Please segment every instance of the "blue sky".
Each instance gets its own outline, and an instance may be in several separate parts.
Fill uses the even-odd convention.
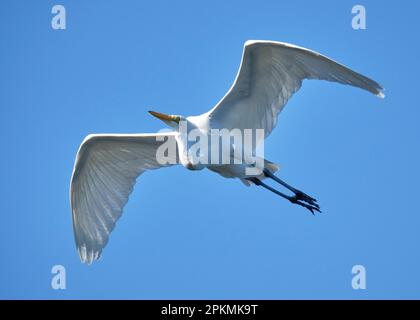
[[[420,155],[419,109],[417,104],[418,44],[417,38],[419,3],[405,0],[397,6],[380,1],[360,1],[367,9],[367,30],[355,31],[351,27],[353,1],[34,1],[1,1],[0,141],[3,148],[1,159],[0,298],[113,298],[164,299],[241,298],[252,299],[308,298],[420,298],[420,211],[417,203]],[[224,95],[236,75],[243,44],[248,39],[266,39],[293,43],[319,51],[378,81],[386,87],[387,99],[381,100],[361,90],[324,82],[306,82],[280,116],[278,127],[265,143],[266,158],[281,164],[280,177],[319,200],[324,213],[314,217],[304,210],[260,188],[246,188],[239,181],[225,180],[208,171],[193,172],[177,167],[146,173],[141,177],[100,261],[89,267],[80,263],[73,240],[69,199],[69,183],[75,156],[81,140],[89,133],[119,133],[152,132],[162,129],[162,123],[147,114],[147,110],[188,115],[206,112]],[[51,28],[51,7],[61,3],[67,10],[67,30],[56,31]],[[351,288],[352,265],[363,264],[367,272],[367,289],[355,291]],[[58,264],[66,266],[67,290],[51,289],[51,267]]]

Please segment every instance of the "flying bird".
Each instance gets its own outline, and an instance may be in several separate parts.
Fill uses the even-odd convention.
[[[188,127],[210,136],[213,129],[226,129],[230,130],[263,129],[265,139],[277,125],[277,117],[293,94],[298,91],[305,79],[314,79],[325,80],[354,86],[368,91],[383,99],[383,87],[376,82],[314,51],[286,43],[269,41],[247,41],[244,46],[240,67],[233,84],[225,96],[209,111],[198,116],[169,115],[152,111],[148,111],[154,116],[163,121],[173,129],[169,132],[146,134],[94,134],[86,136],[78,151],[71,179],[70,196],[75,241],[82,262],[90,264],[99,258],[120,216],[138,177],[146,171],[169,166],[179,163],[189,170],[200,170],[206,168],[227,178],[237,178],[247,185],[255,185],[264,188],[313,213],[321,211],[316,199],[293,187],[274,175],[279,166],[263,158],[261,170],[253,175],[246,174],[246,169],[252,165],[244,162],[240,163],[203,164],[197,163],[187,151],[192,144],[180,135],[181,124],[186,123]],[[161,164],[156,155],[162,145],[171,140],[176,146],[176,159]],[[271,179],[289,191],[284,193],[266,184],[265,179]],[[239,147],[232,142],[229,149],[235,150]]]

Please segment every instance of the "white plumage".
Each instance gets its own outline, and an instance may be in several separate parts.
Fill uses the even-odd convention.
[[[116,222],[120,217],[138,176],[147,170],[157,169],[163,167],[156,160],[156,150],[161,143],[156,138],[160,135],[174,140],[174,133],[165,134],[89,135],[83,142],[78,152],[72,179],[70,196],[73,213],[73,224],[74,234],[81,260],[90,263],[99,257],[102,249],[107,243],[109,235],[114,228]]]
[[[205,167],[226,177],[234,177],[260,185],[310,210],[320,211],[316,200],[291,187],[272,175],[277,169],[275,164],[265,161],[266,170],[264,175],[249,179],[232,165],[217,166],[209,165],[200,167],[192,165],[188,156],[183,156],[181,151],[189,148],[186,142],[180,138],[177,129],[180,120],[185,120],[191,128],[196,128],[207,133],[212,129],[264,129],[266,138],[276,126],[278,115],[291,97],[301,86],[304,79],[319,79],[351,85],[371,92],[379,97],[383,98],[383,88],[376,82],[314,51],[281,42],[261,41],[246,41],[240,68],[234,83],[228,92],[216,106],[207,113],[192,117],[172,116],[156,113],[152,113],[175,129],[173,132],[156,134],[113,134],[89,135],[82,143],[78,152],[71,181],[70,194],[75,239],[81,260],[89,264],[98,259],[108,240],[109,236],[121,214],[138,176],[145,171],[162,167],[156,159],[156,151],[163,142],[163,138],[176,140],[179,150],[179,162],[189,169],[201,169]],[[274,179],[293,192],[296,197],[288,197],[265,185],[261,180],[267,177]]]
[[[266,138],[270,134],[276,125],[278,115],[294,93],[299,90],[304,79],[314,79],[331,81],[354,86],[367,90],[384,99],[383,89],[378,83],[314,51],[286,43],[266,41],[247,41],[245,45],[241,65],[234,83],[226,95],[210,112],[212,127],[217,127],[230,129],[237,128],[265,128]]]

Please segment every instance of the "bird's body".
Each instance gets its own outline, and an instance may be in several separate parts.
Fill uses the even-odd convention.
[[[168,115],[155,112],[150,112],[174,129],[170,132],[151,134],[113,134],[89,135],[83,142],[78,152],[72,177],[70,194],[75,238],[77,247],[82,261],[89,264],[94,260],[98,259],[126,203],[138,176],[148,170],[179,164],[190,170],[201,170],[206,168],[226,178],[237,178],[247,185],[261,186],[313,212],[320,211],[316,200],[281,180],[273,174],[279,169],[277,165],[265,159],[258,151],[258,147],[277,125],[277,117],[289,99],[301,86],[304,79],[320,79],[359,87],[383,98],[382,87],[374,81],[343,66],[320,54],[310,50],[285,43],[266,41],[247,41],[245,45],[241,65],[237,76],[230,90],[214,108],[204,114],[188,117]],[[267,185],[262,181],[267,178],[274,180],[292,192],[295,196],[288,196]],[[250,136],[251,132],[251,143],[247,143]]]
[[[180,131],[175,132],[175,139],[177,143],[179,163],[187,169],[196,171],[205,169],[206,168],[221,175],[226,178],[235,178],[244,179],[250,176],[245,173],[245,169],[253,166],[253,164],[248,164],[241,160],[248,155],[242,152],[240,156],[234,157],[238,154],[235,151],[235,145],[228,143],[229,151],[228,155],[229,160],[227,164],[222,163],[223,145],[223,139],[220,135],[220,129],[216,126],[211,124],[209,114],[206,113],[198,116],[190,116],[183,119],[186,130],[184,136]],[[194,137],[199,136],[204,150],[206,147],[209,152],[205,155],[200,157],[200,159],[196,158],[188,152],[197,141]],[[216,155],[216,159],[212,161],[212,155]],[[194,131],[192,139],[188,139]],[[260,171],[264,168],[261,165]],[[215,145],[215,140],[219,141]]]

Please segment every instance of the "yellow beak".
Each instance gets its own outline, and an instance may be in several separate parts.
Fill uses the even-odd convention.
[[[149,111],[150,114],[163,121],[170,121],[179,122],[179,117],[173,115],[169,115],[153,111]]]

